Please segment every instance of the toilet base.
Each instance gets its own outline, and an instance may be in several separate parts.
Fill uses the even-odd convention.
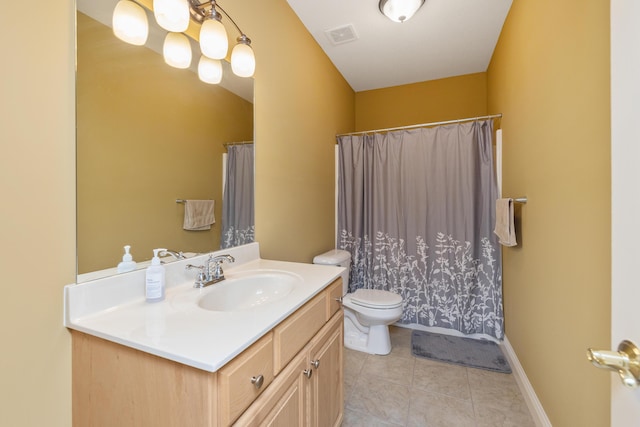
[[[344,325],[344,339],[346,348],[371,354],[382,355],[386,355],[390,353],[392,348],[390,338],[388,326],[386,324],[369,326],[364,326],[359,323],[352,312],[345,310]]]

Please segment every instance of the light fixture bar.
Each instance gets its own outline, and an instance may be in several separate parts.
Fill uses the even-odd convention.
[[[221,6],[217,5],[215,6],[220,9],[224,14],[233,24],[242,37],[249,41],[249,45],[251,41],[239,27],[233,19]]]

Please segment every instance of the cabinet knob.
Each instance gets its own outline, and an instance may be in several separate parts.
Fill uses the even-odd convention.
[[[303,371],[303,373],[306,377],[310,379],[313,373],[313,371],[311,369],[307,369]]]
[[[257,389],[258,389],[263,385],[264,379],[263,375],[259,375],[251,378],[251,383],[254,384]]]
[[[311,366],[312,366],[317,369],[319,368],[320,364],[320,360],[318,359],[319,360],[315,360],[311,361]]]

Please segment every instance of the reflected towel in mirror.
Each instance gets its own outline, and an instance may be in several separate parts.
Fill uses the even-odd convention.
[[[185,207],[185,211],[183,229],[192,231],[211,230],[211,225],[215,223],[214,208],[215,203],[214,200],[186,200]]]

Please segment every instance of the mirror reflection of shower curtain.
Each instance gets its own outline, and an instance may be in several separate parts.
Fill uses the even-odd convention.
[[[350,251],[352,258],[350,291],[360,288],[384,289],[400,294],[405,302],[401,323],[457,330],[465,334],[480,334],[502,339],[504,335],[503,323],[501,250],[493,230],[495,223],[495,202],[498,196],[492,154],[493,122],[488,120],[364,135],[339,136],[338,247]]]
[[[254,144],[227,145],[228,153],[222,211],[222,225],[221,248],[227,248],[254,242]]]

